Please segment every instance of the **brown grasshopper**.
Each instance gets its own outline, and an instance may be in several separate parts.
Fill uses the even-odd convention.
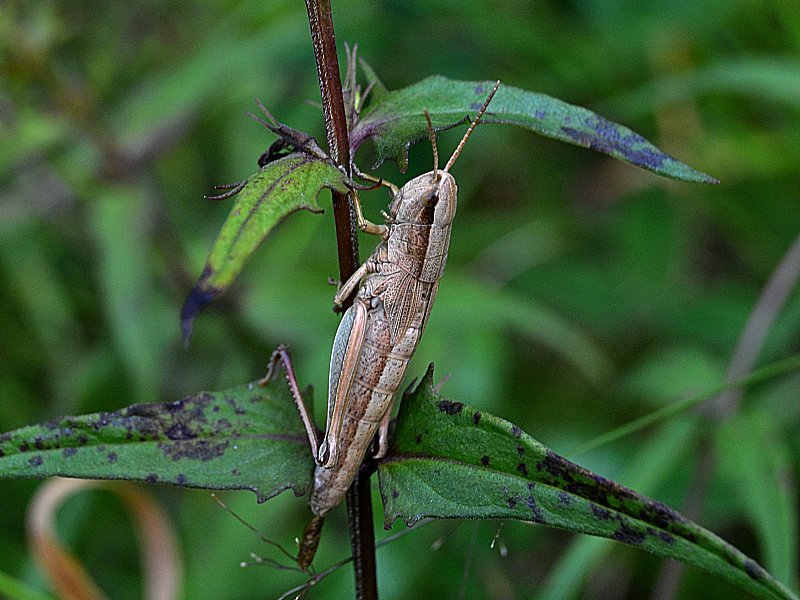
[[[497,91],[498,81],[443,170],[439,170],[435,134],[426,111],[434,154],[434,170],[407,182],[400,190],[389,183],[393,195],[386,224],[378,225],[364,219],[358,197],[354,194],[357,221],[361,231],[383,237],[372,254],[337,291],[333,302],[340,306],[358,286],[353,305],[345,312],[334,340],[330,367],[327,422],[323,440],[319,444],[313,421],[301,397],[288,352],[280,346],[273,355],[263,383],[269,381],[278,362],[284,362],[292,393],[307,431],[312,451],[317,464],[309,504],[315,517],[306,529],[298,560],[304,569],[310,564],[319,536],[322,518],[341,501],[352,482],[377,432],[378,442],[375,458],[386,455],[392,402],[426,325],[447,259],[451,228],[457,205],[457,185],[449,171]]]

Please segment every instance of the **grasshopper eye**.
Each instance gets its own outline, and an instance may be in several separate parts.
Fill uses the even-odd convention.
[[[439,199],[438,194],[438,188],[431,188],[422,194],[421,199],[424,206],[428,207],[436,205]]]

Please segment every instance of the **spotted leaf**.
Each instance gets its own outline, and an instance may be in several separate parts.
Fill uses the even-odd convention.
[[[277,384],[264,387],[252,383],[220,392],[201,392],[172,403],[135,404],[119,411],[62,418],[45,424],[26,427],[0,435],[0,478],[60,476],[99,479],[123,479],[209,489],[252,489],[261,502],[288,488],[301,495],[308,490],[314,465],[305,431],[287,387]]]
[[[677,560],[724,578],[761,598],[798,598],[753,560],[714,534],[687,519],[671,508],[579,466],[556,454],[510,423],[439,395],[432,386],[432,368],[423,381],[402,403],[392,448],[378,468],[387,528],[399,517],[410,525],[423,518],[501,518],[522,520],[615,540],[661,556]]]
[[[542,94],[502,84],[482,119],[482,124],[499,123],[521,126],[542,135],[572,144],[592,149],[664,176],[690,182],[717,183],[716,179],[692,168],[660,150],[642,136],[591,111]],[[378,157],[378,164],[387,159],[395,160],[404,172],[407,166],[409,145],[427,136],[427,124],[423,111],[428,110],[434,127],[438,130],[448,129],[471,120],[484,102],[495,82],[454,81],[440,76],[432,76],[405,88],[387,93],[364,109],[351,134],[351,143],[354,152],[366,139],[373,139]]]

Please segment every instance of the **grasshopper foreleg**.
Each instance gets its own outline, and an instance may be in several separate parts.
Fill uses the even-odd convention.
[[[384,224],[375,224],[366,219],[363,215],[360,199],[355,191],[353,191],[353,201],[357,219],[357,223],[360,230],[366,233],[374,235],[378,235],[385,238],[388,234],[388,226]]]
[[[258,383],[262,386],[266,385],[272,378],[279,362],[283,363],[292,396],[299,412],[308,436],[313,456],[318,461],[319,442],[316,428],[310,413],[302,397],[293,368],[290,354],[285,346],[279,345],[273,353],[269,361],[267,373]]]
[[[367,181],[370,181],[378,185],[388,187],[393,197],[396,197],[400,189],[395,185],[383,179],[364,173],[353,163],[353,171],[356,176]]]

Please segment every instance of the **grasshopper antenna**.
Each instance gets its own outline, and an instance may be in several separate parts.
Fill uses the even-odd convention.
[[[436,134],[431,121],[429,113],[427,109],[425,109],[424,114],[427,121],[429,138],[432,146],[434,161],[434,166],[433,170],[434,176],[434,180],[438,179],[438,151],[436,138]]]
[[[448,172],[458,157],[467,140],[482,117],[489,104],[493,98],[500,85],[499,79],[495,84],[492,90],[459,144],[444,168],[444,172]]]

